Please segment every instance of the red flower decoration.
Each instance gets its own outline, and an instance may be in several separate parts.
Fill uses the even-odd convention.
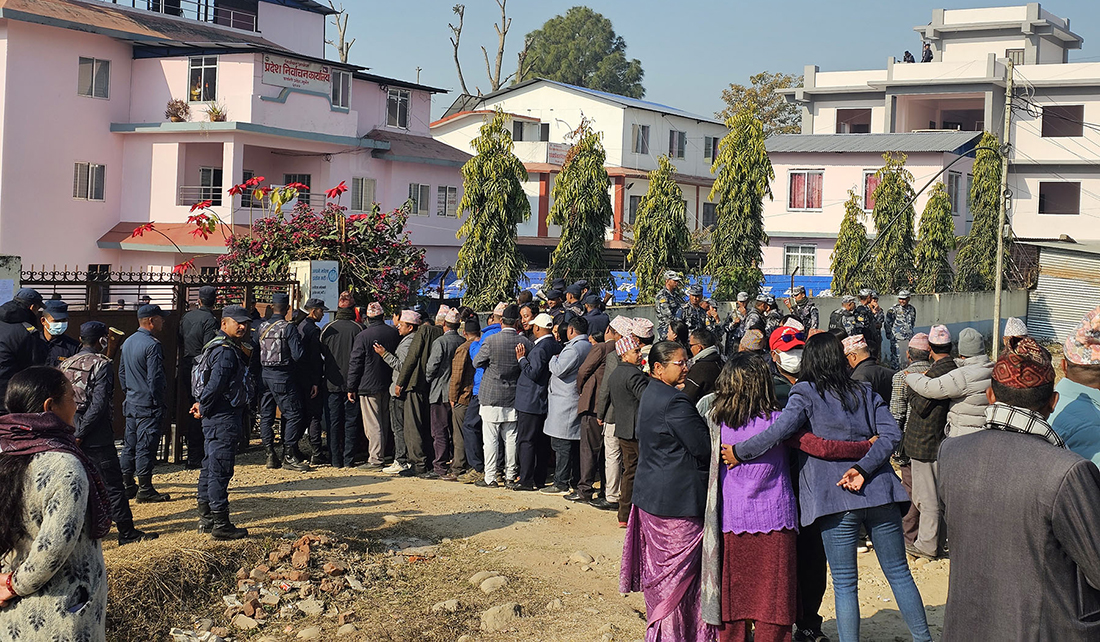
[[[191,235],[196,238],[201,235],[204,240],[209,238],[209,234],[205,227],[197,227],[189,232]]]
[[[256,187],[266,179],[262,176],[254,176],[246,181],[243,185],[249,188]]]
[[[235,196],[243,192],[247,188],[246,184],[241,184],[239,185],[233,185],[228,191],[228,195]]]
[[[192,258],[184,262],[173,267],[172,272],[176,274],[182,274],[189,270],[194,268],[194,263],[195,259]]]
[[[192,205],[190,211],[192,213],[197,209],[205,209],[211,207],[212,203],[212,200],[203,200]]]
[[[330,199],[335,199],[348,190],[348,188],[345,181],[341,181],[337,186],[333,188],[326,191],[326,197]]]
[[[306,185],[302,183],[298,182],[294,182],[284,186],[288,189],[294,189],[300,191],[304,191],[308,192],[310,188]]]
[[[139,226],[132,231],[131,238],[139,237],[143,236],[145,232],[154,230],[154,222],[150,222],[146,223]]]

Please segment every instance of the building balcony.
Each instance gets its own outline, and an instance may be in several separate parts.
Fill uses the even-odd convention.
[[[258,18],[257,0],[101,0],[112,4],[121,5],[176,17],[204,22],[246,31],[257,32]]]
[[[206,201],[211,201],[211,207],[221,207],[225,203],[229,203],[233,200],[228,194],[229,186],[179,186],[176,205],[183,207],[190,207],[195,204]],[[326,202],[326,194],[322,192],[299,192],[296,198],[282,206],[284,211],[291,211],[297,203],[302,202],[318,208],[323,207]],[[249,195],[241,195],[241,208],[254,207],[258,209],[265,209],[271,206],[270,196],[265,196],[262,203]],[[274,184],[267,187],[280,187]]]

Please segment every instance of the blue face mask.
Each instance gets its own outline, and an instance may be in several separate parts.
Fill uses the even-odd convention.
[[[48,323],[47,328],[51,336],[60,336],[66,332],[68,325],[67,321],[52,321]]]

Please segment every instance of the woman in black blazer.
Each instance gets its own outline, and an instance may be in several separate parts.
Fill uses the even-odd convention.
[[[647,608],[647,639],[711,640],[715,631],[702,620],[700,590],[703,526],[711,446],[708,426],[688,397],[678,387],[684,382],[688,357],[684,348],[676,342],[665,341],[652,346],[649,359],[653,379],[642,394],[637,415],[636,430],[639,458],[621,568],[620,587],[621,592],[643,591]]]

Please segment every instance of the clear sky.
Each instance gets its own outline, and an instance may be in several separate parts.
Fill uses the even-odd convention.
[[[884,68],[888,56],[900,59],[907,48],[920,58],[920,41],[913,27],[930,21],[933,8],[968,8],[1025,4],[993,0],[962,0],[956,4],[922,0],[764,0],[591,0],[585,3],[611,20],[617,33],[627,41],[627,57],[640,59],[645,71],[644,85],[648,99],[697,113],[710,114],[722,108],[721,90],[733,82],[746,84],[749,76],[762,70],[800,73],[806,64],[817,64],[823,71]],[[459,93],[448,28],[455,0],[408,0],[393,2],[342,0],[350,15],[349,36],[356,38],[349,62],[369,67],[374,73],[414,81],[419,67],[421,83],[452,90],[434,98],[432,116],[437,118]],[[460,53],[467,85],[476,94],[475,85],[489,92],[481,45],[487,48],[492,62],[498,41],[492,25],[501,17],[495,0],[465,0],[466,12]],[[525,33],[540,27],[546,20],[580,3],[555,0],[509,0],[508,9],[513,21],[507,38],[503,76],[513,72]],[[1041,3],[1046,10],[1071,20],[1071,29],[1086,40],[1081,51],[1071,53],[1071,61],[1100,60],[1100,0],[1059,0]],[[329,46],[326,57],[335,58],[335,51]]]

